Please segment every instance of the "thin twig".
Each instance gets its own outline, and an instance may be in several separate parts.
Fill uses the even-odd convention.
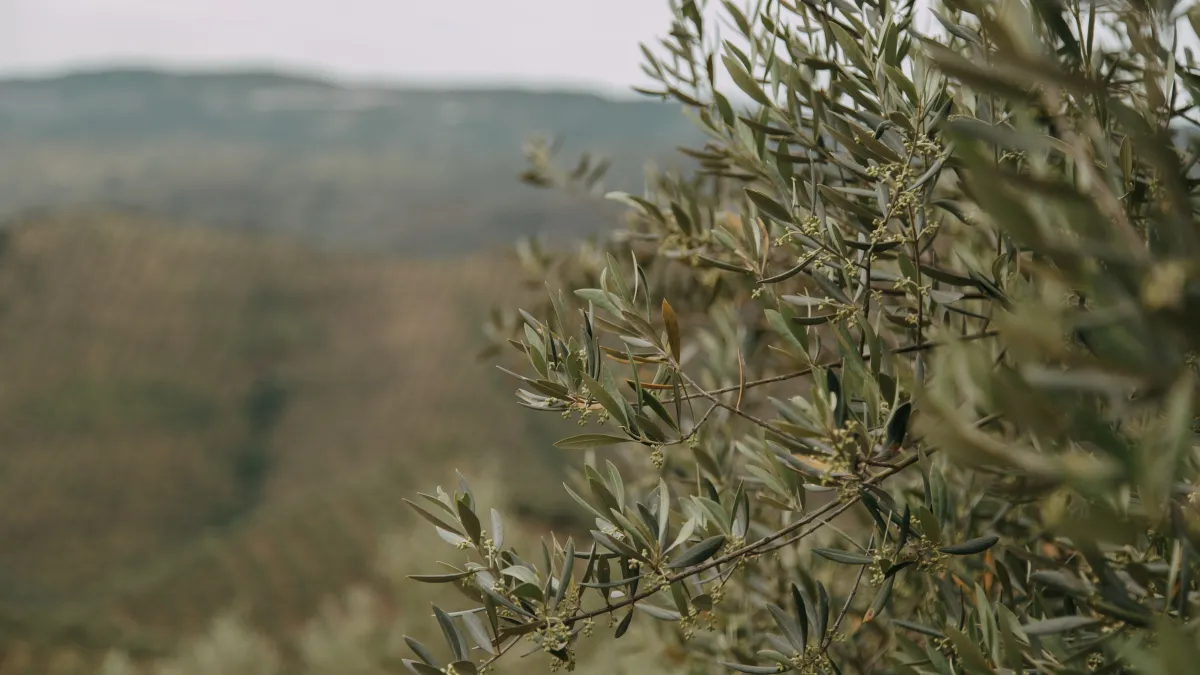
[[[696,389],[702,397],[706,398],[715,404],[743,418],[744,419],[784,438],[791,438],[791,435],[779,429],[765,420],[759,418],[754,415],[741,410],[739,407],[727,404],[722,401],[715,395],[703,389],[693,380],[687,375],[677,368],[677,371],[683,380],[690,386]]]
[[[735,385],[707,391],[708,394],[718,395],[794,379],[812,374],[814,367],[809,367],[797,370],[766,378],[745,382],[742,386]],[[942,342],[933,341],[924,343],[920,345],[908,345],[891,349],[889,353],[893,355],[900,355],[932,350],[946,344]],[[957,341],[966,342],[997,336],[999,331],[993,329],[958,337]],[[701,397],[707,397],[700,391],[682,395],[683,400]],[[841,368],[841,362],[836,362],[816,366],[824,368]],[[662,403],[674,403],[674,398],[661,399]],[[870,355],[866,353],[863,357],[865,361],[870,361]]]
[[[834,638],[843,622],[858,591],[860,584],[865,572],[867,565],[861,565],[852,588],[836,619],[831,629],[827,634],[821,648],[822,653],[827,652],[834,640]]]

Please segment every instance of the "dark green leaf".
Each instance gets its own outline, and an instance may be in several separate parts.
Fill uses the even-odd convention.
[[[1065,572],[1046,570],[1040,570],[1030,575],[1030,580],[1036,583],[1054,588],[1067,594],[1081,596],[1087,594],[1088,590],[1078,578]]]
[[[871,606],[863,617],[863,622],[869,622],[875,619],[885,608],[891,596],[896,576],[888,576],[885,580],[876,595]]]
[[[791,593],[800,627],[801,634],[807,639],[809,628],[809,617],[803,595],[799,587],[796,583],[791,583]]]
[[[717,553],[724,544],[726,539],[724,535],[714,535],[690,547],[677,556],[667,567],[674,569],[685,568],[705,562]]]
[[[424,663],[405,659],[401,662],[415,675],[444,675],[443,670]]]
[[[999,535],[988,535],[957,544],[938,548],[940,552],[953,555],[970,555],[983,552],[995,545],[999,540]]]
[[[553,603],[554,608],[563,600],[571,583],[574,571],[575,555],[575,547],[572,539],[568,539],[564,556],[563,565]]]
[[[645,559],[642,555],[632,547],[619,539],[609,537],[601,532],[593,530],[592,533],[593,538],[601,545],[615,553],[640,560]]]
[[[827,389],[833,398],[834,410],[834,423],[839,429],[845,426],[847,406],[843,394],[841,384],[834,370],[831,368],[826,370],[826,383]]]
[[[745,193],[760,211],[778,222],[794,224],[794,219],[791,214],[790,209],[783,205],[764,193],[750,188],[745,188]]]
[[[417,640],[408,636],[404,636],[404,640],[421,661],[436,668],[440,668],[440,662],[436,659],[425,645]]]
[[[902,523],[898,537],[897,551],[902,551],[911,534],[912,517],[909,505],[906,502],[904,512],[902,516]]]
[[[626,633],[631,623],[634,612],[632,607],[625,616],[621,620],[616,629],[614,638],[619,639]]]
[[[893,450],[901,448],[906,437],[911,413],[911,403],[906,401],[894,409],[891,414],[887,423],[886,448]]]
[[[815,630],[815,639],[821,641],[825,639],[826,633],[829,626],[830,600],[825,586],[821,583],[817,581],[818,601]]]
[[[827,559],[844,564],[853,565],[862,565],[873,564],[874,560],[869,556],[835,549],[823,548],[815,548],[813,552]]]
[[[798,652],[804,654],[807,637],[798,622],[781,608],[774,604],[768,603],[767,607],[779,628],[793,648]]]
[[[940,523],[936,517],[929,508],[922,506],[917,508],[917,515],[922,527],[922,530],[925,537],[935,544],[941,543],[941,528]]]
[[[723,666],[738,672],[753,675],[762,675],[775,674],[788,671],[781,671],[779,666],[759,666],[721,661],[719,663]]]
[[[481,542],[481,537],[482,531],[481,524],[477,516],[468,502],[468,498],[465,496],[457,501],[457,505],[460,520],[467,535],[472,542],[478,546]]]
[[[891,619],[892,623],[911,631],[938,638],[944,638],[944,634],[932,627],[917,623],[899,619]]]
[[[620,437],[612,435],[596,433],[589,433],[568,437],[555,442],[555,447],[566,449],[583,449],[606,446],[630,442],[629,437]]]
[[[593,378],[585,374],[582,379],[586,385],[591,396],[595,398],[614,420],[623,425],[628,425],[629,421],[625,414],[625,401],[619,398],[618,392],[610,391]],[[607,368],[602,372],[607,373]]]
[[[407,504],[423,518],[437,527],[456,534],[462,534],[457,527],[450,524],[445,520],[434,515],[430,512],[417,504],[405,498],[402,500]]]
[[[673,358],[677,361],[681,358],[680,354],[681,344],[680,327],[675,313],[668,301],[664,298],[662,302],[661,311],[666,329],[669,344]]]
[[[433,610],[445,638],[456,661],[466,660],[470,657],[465,637],[454,622],[453,619],[438,607],[434,605]]]
[[[408,575],[406,578],[423,583],[437,584],[446,583],[452,583],[474,574],[474,571],[467,571],[452,574],[432,575]]]
[[[954,645],[960,659],[974,672],[980,673],[981,675],[994,673],[992,668],[974,640],[954,628],[949,627],[945,629],[946,636],[950,638]]]
[[[1061,616],[1022,625],[1022,629],[1027,635],[1034,636],[1050,635],[1088,628],[1100,624],[1100,620],[1092,617],[1078,616]]]

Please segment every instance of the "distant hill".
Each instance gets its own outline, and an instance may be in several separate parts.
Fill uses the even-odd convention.
[[[460,258],[450,265],[359,254],[329,253],[264,238],[177,227],[121,216],[87,214],[19,223],[9,230],[0,258],[0,351],[6,364],[0,388],[0,543],[0,610],[76,601],[126,568],[139,569],[200,537],[218,536],[250,515],[303,502],[357,476],[383,471],[424,480],[456,468],[485,470],[503,456],[528,480],[555,476],[544,418],[513,413],[512,382],[473,358],[480,348],[477,327],[490,302],[515,302],[520,295],[514,263],[492,253]],[[393,490],[413,490],[418,485],[398,480]]]
[[[576,235],[605,227],[613,212],[519,185],[522,140],[531,133],[562,136],[568,151],[593,151],[613,159],[610,184],[621,189],[640,189],[642,163],[649,158],[664,164],[682,164],[676,146],[694,143],[700,134],[676,106],[649,100],[610,100],[597,95],[513,90],[446,90],[352,86],[316,78],[261,72],[174,73],[145,70],[112,70],[0,81],[0,217],[35,210],[96,206],[134,210],[156,217],[241,230],[269,231],[297,236],[326,245],[395,250],[418,255],[478,250],[509,242],[520,234]]]

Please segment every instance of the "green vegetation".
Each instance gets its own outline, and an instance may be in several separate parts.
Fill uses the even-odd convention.
[[[414,675],[473,674],[527,651],[543,652],[540,670],[573,669],[578,650],[655,632],[683,672],[940,675],[1131,673],[1166,675],[1196,671],[1200,508],[1198,372],[1200,277],[1197,181],[1189,179],[1200,153],[1173,136],[1200,103],[1200,70],[1176,31],[1200,37],[1200,10],[1182,3],[948,0],[934,11],[936,37],[920,34],[914,2],[818,0],[757,3],[753,12],[723,1],[721,16],[741,40],[720,42],[699,1],[682,0],[663,55],[646,55],[665,92],[696,113],[708,136],[698,174],[664,177],[643,195],[610,194],[629,207],[629,228],[604,249],[557,257],[527,250],[530,271],[549,283],[549,299],[522,312],[510,340],[529,363],[516,377],[524,407],[577,419],[583,429],[556,444],[582,461],[569,493],[595,522],[589,535],[547,538],[540,547],[507,540],[504,516],[482,504],[463,480],[414,499],[413,507],[449,545],[410,584],[446,589],[434,609],[435,641],[408,639],[405,664]],[[757,105],[740,112],[713,82],[727,78]],[[535,165],[542,183],[562,182],[560,170]]]
[[[527,241],[517,249],[538,299],[519,293],[516,273],[486,253],[433,262],[319,252],[291,244],[97,218],[32,223],[11,233],[0,269],[0,344],[9,360],[0,423],[15,449],[0,468],[5,553],[4,672],[211,675],[539,672],[543,671],[945,675],[1131,673],[1167,675],[1195,670],[1200,538],[1197,371],[1200,256],[1192,127],[1200,70],[1176,32],[1200,38],[1200,11],[1182,3],[947,0],[933,9],[887,0],[769,0],[750,9],[680,0],[670,35],[646,57],[662,91],[694,115],[708,142],[683,153],[699,166],[650,176],[645,192],[609,192],[625,210],[626,228],[564,254]],[[174,196],[178,216],[231,225],[213,203],[279,216],[280,230],[306,234],[319,203],[258,211],[280,194],[237,180],[244,201]],[[529,144],[524,182],[591,196],[603,192],[593,159],[561,166],[551,148]],[[338,242],[444,253],[486,247],[488,238],[452,228],[415,239],[353,224]],[[522,311],[496,313],[484,330],[515,379],[520,416],[477,362],[469,324],[492,301]],[[158,124],[176,141],[175,118],[202,129],[185,89],[167,87]],[[146,73],[112,73],[77,89],[86,102],[136,90]],[[484,171],[436,197],[441,208],[464,206],[463,185],[484,191],[468,208],[501,209],[483,193],[501,175]],[[244,139],[227,147],[229,168],[276,176]],[[302,145],[317,127],[248,127],[246,136]],[[564,493],[548,488],[556,457],[574,457]],[[414,187],[441,181],[439,165],[408,165]],[[237,77],[188,81],[212,100]],[[577,431],[527,424],[562,417],[579,422]],[[107,122],[114,138],[132,133],[117,114]],[[100,562],[78,566],[64,541]],[[25,109],[25,138],[45,132]],[[734,40],[716,40],[712,9]],[[447,487],[416,493],[432,473]],[[203,184],[177,173],[164,186]]]

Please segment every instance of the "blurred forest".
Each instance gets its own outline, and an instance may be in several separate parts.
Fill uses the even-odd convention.
[[[410,514],[400,499],[461,472],[522,514],[530,537],[574,512],[552,489],[513,504],[517,487],[561,481],[552,422],[519,412],[508,380],[477,358],[489,307],[518,302],[527,292],[507,248],[518,236],[575,237],[604,230],[617,213],[593,201],[537,191],[520,183],[522,140],[530,133],[556,134],[614,160],[607,187],[639,191],[644,157],[679,163],[675,146],[692,144],[698,134],[675,106],[570,93],[411,90],[357,87],[274,73],[177,74],[146,71],[100,71],[53,78],[0,81],[0,352],[6,365],[0,390],[0,618],[0,673],[93,672],[109,649],[158,657],[203,633],[228,610],[281,645],[282,658],[317,659],[295,645],[327,602],[359,586],[389,589],[380,559],[405,560]],[[390,602],[387,590],[354,602],[379,603],[379,617],[429,610]]]

